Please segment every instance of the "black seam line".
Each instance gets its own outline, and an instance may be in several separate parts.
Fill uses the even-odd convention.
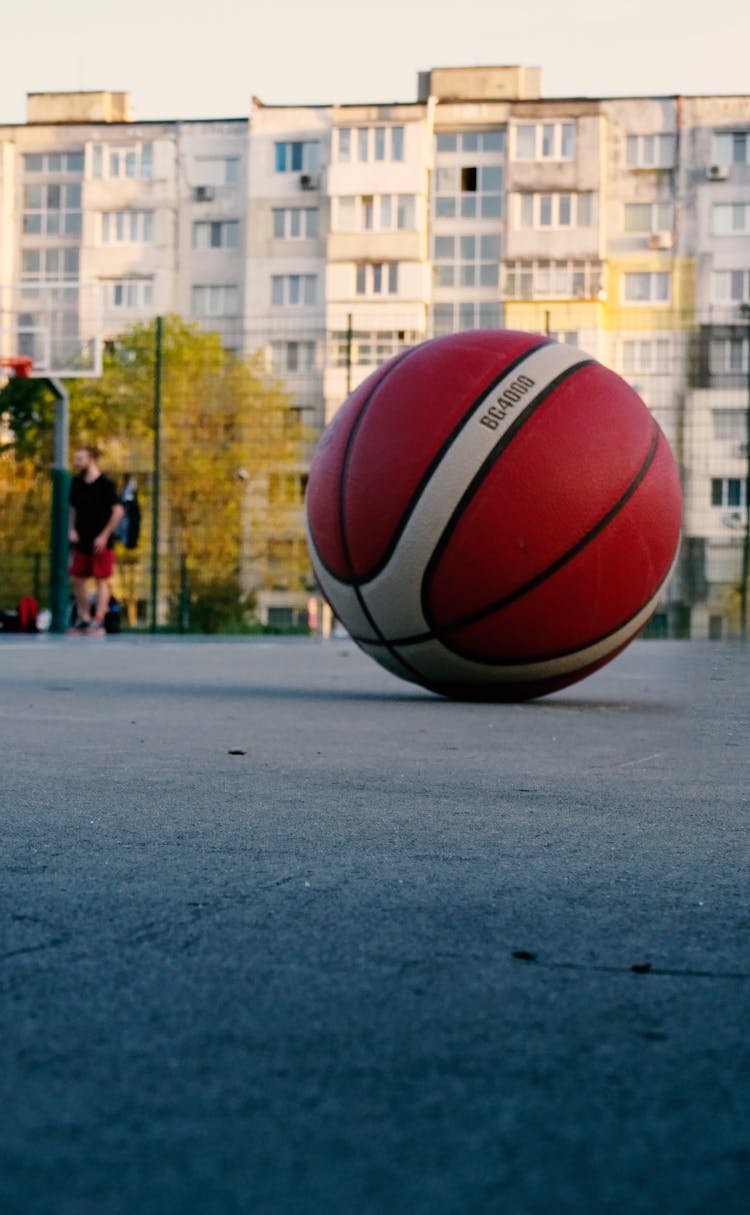
[[[376,566],[372,567],[362,581],[366,584],[375,579],[387,565],[396,549],[399,541],[407,527],[416,506],[431,478],[460,433],[471,421],[490,393],[504,380],[533,355],[543,348],[554,343],[542,338],[536,346],[522,353],[485,387],[447,437],[433,458],[411,496],[387,547]],[[535,407],[535,402],[525,408],[523,418]],[[595,361],[587,358],[579,364],[574,369]]]
[[[447,546],[467,503],[472,499],[478,487],[521,429],[559,386],[582,369],[593,364],[595,360],[586,358],[560,372],[514,420],[489,453],[461,496],[436,545],[424,570],[420,595],[420,602],[425,620],[431,625],[429,613],[427,609],[427,590],[433,572]]]
[[[527,583],[493,603],[462,618],[450,625],[449,632],[466,627],[507,606],[535,588],[562,568],[604,530],[636,491],[644,479],[655,457],[659,445],[660,435],[658,424],[654,421],[651,441],[644,462],[633,480],[615,504],[606,513],[575,545]],[[421,634],[393,639],[391,644],[401,646],[421,643],[435,639],[459,656],[470,657],[447,642],[441,632],[431,630]],[[643,604],[638,610],[614,629],[598,638],[592,640],[574,650],[538,658],[534,662],[548,661],[599,643],[623,628],[635,618],[642,609]],[[524,660],[520,665],[527,665],[529,660]],[[502,665],[517,665],[509,661]]]
[[[393,555],[397,543],[415,507],[416,502],[440,461],[463,426],[468,424],[487,395],[522,363],[544,347],[553,345],[552,341],[542,337],[539,343],[516,358],[483,389],[456,427],[442,445],[407,504],[406,511],[402,519],[400,529],[391,540],[387,551],[374,569],[367,573],[367,583],[380,573]],[[363,405],[349,436],[342,467],[342,492],[347,467],[355,436],[370,405],[374,395],[389,376],[409,356],[424,348],[425,342],[404,352],[386,375],[374,386]],[[339,527],[342,538],[345,559],[350,571],[349,581],[339,576],[322,558],[321,553],[316,553],[317,559],[323,570],[345,586],[357,588],[357,581],[351,566],[351,555],[346,539],[344,525],[344,492],[339,495]],[[576,363],[576,368],[584,366],[593,361],[591,357],[584,362]]]
[[[632,481],[618,500],[605,514],[580,540],[545,569],[525,584],[491,604],[468,615],[451,624],[450,631],[469,626],[506,607],[534,589],[555,574],[584,550],[612,521],[636,491],[644,479],[655,457],[659,442],[660,432],[658,425],[654,420],[651,440],[648,451],[641,467]]]

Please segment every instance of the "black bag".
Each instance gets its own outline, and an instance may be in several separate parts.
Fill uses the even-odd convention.
[[[114,533],[116,540],[126,549],[133,550],[137,547],[140,535],[141,519],[141,511],[136,484],[131,477],[127,483],[121,497],[120,502],[124,509],[124,514]]]

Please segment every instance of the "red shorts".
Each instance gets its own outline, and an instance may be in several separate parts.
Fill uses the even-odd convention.
[[[71,551],[68,569],[68,573],[71,577],[84,579],[92,577],[99,580],[105,580],[111,577],[114,567],[114,550],[108,548],[99,553],[85,553],[75,548]]]

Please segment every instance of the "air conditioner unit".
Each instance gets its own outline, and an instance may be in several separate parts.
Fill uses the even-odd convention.
[[[748,454],[748,444],[743,442],[736,444],[734,455],[740,458],[746,458]]]
[[[707,166],[706,171],[706,176],[709,181],[720,181],[727,180],[729,176],[729,166],[721,164],[712,164]]]
[[[735,530],[744,527],[744,518],[743,513],[739,510],[734,510],[722,515],[722,522],[725,527]]]
[[[668,231],[658,231],[651,234],[649,243],[651,250],[668,250],[672,248],[673,242],[672,232]]]
[[[302,174],[300,177],[300,185],[303,191],[310,191],[317,190],[319,186],[319,180],[317,176],[310,174]]]
[[[213,187],[207,186],[197,186],[194,190],[194,199],[199,202],[212,201],[215,196],[215,191]]]

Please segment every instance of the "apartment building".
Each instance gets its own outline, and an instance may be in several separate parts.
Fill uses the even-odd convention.
[[[317,432],[353,387],[393,353],[431,336],[466,328],[504,326],[535,330],[580,346],[631,381],[665,429],[682,469],[685,495],[684,540],[679,568],[658,621],[668,635],[708,636],[731,630],[746,539],[747,435],[750,281],[750,97],[543,98],[539,69],[514,67],[446,68],[419,73],[415,101],[370,105],[268,106],[255,97],[245,118],[188,122],[133,122],[127,94],[31,95],[26,125],[0,128],[0,282],[56,277],[94,281],[101,286],[103,331],[107,336],[135,320],[172,310],[218,330],[226,343],[244,355],[260,351],[268,369],[281,377],[306,424]]]

